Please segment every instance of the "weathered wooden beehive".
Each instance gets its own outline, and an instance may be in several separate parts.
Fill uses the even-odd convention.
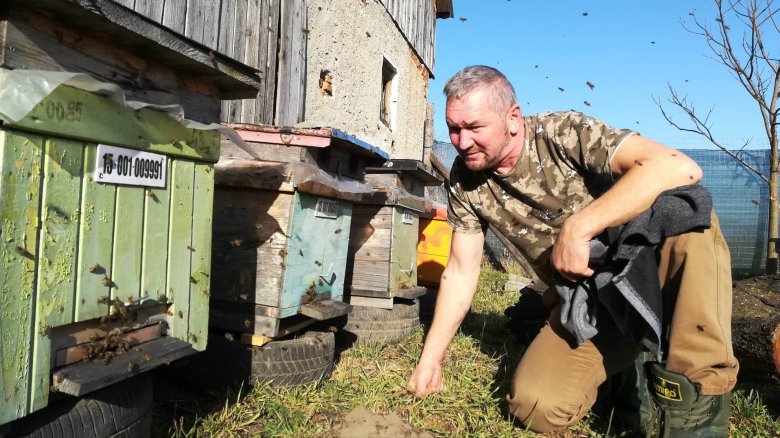
[[[425,184],[441,183],[422,162],[414,160],[391,160],[381,167],[366,168],[366,180],[374,186],[373,196],[366,197],[353,207],[352,229],[350,237],[349,260],[350,304],[391,309],[395,298],[416,298],[424,293],[425,289],[417,286],[417,246],[419,227],[419,213],[426,211],[427,202],[423,197]]]
[[[172,117],[155,109],[129,109],[106,97],[64,85],[57,88],[18,121],[0,114],[0,264],[0,336],[3,346],[0,361],[4,378],[0,382],[5,408],[0,409],[0,424],[47,406],[50,388],[77,396],[108,384],[140,371],[206,347],[210,265],[210,243],[214,165],[219,155],[219,131],[188,129]],[[112,360],[111,368],[99,363],[73,363],[90,358],[84,345],[114,330],[129,334],[126,343],[146,342],[143,349],[155,357],[143,364],[140,355],[131,351]],[[109,374],[119,363],[123,373]]]
[[[235,127],[251,149],[247,150],[225,143],[216,171],[216,182],[213,263],[217,267],[212,280],[211,327],[262,337],[260,343],[295,330],[318,319],[328,319],[345,313],[349,308],[342,303],[353,203],[372,189],[361,181],[366,161],[384,158],[381,152],[335,129],[284,129],[266,126],[241,125]]]

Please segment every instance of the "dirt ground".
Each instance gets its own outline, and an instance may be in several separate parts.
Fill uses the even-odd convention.
[[[375,414],[365,407],[359,406],[347,415],[336,425],[332,431],[336,438],[392,437],[405,438],[433,438],[433,435],[423,432],[415,430],[400,417],[394,413],[384,414]]]

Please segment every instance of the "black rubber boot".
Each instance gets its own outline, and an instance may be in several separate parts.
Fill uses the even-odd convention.
[[[659,427],[658,438],[728,438],[728,432],[730,409],[730,392],[720,395],[713,396],[701,395],[691,381],[683,375],[666,370],[658,362],[648,363],[648,385],[654,400],[662,412]]]

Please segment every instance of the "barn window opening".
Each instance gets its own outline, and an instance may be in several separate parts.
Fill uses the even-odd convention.
[[[387,126],[392,129],[395,115],[396,85],[397,81],[396,79],[397,71],[387,59],[383,59],[381,88],[380,109],[380,120]]]

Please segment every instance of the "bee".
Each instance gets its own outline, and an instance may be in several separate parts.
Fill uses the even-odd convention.
[[[60,384],[64,381],[65,377],[65,375],[63,374],[56,374],[55,377],[55,383],[59,385]]]
[[[234,337],[231,333],[227,332],[226,332],[224,336],[226,337],[224,338],[230,342],[232,342],[234,341]]]
[[[309,33],[309,29],[305,27],[302,27],[301,29],[303,33],[307,34]]]
[[[591,83],[593,82],[587,81],[586,84],[591,90],[595,88],[595,84]]]
[[[102,284],[105,286],[110,288],[115,286],[111,279],[110,279],[106,274],[102,280]]]
[[[342,230],[343,229],[339,228],[335,230],[334,234],[340,234]]]
[[[182,310],[179,310],[177,313],[178,317],[182,319],[184,318],[184,315]]]
[[[634,160],[634,164],[638,165],[639,166],[643,166],[642,162],[638,160]]]
[[[204,291],[203,289],[203,293],[206,297],[210,297],[210,293],[209,289],[205,289]]]
[[[89,269],[90,272],[93,273],[98,273],[102,271],[103,269],[101,265],[97,263],[94,263]]]
[[[288,253],[285,249],[281,249],[278,253],[281,257],[285,257],[289,254]]]
[[[302,258],[304,256],[303,252],[300,248],[299,250],[299,254]]]
[[[190,276],[190,281],[192,284],[196,284],[199,282],[192,276]]]
[[[240,293],[239,298],[244,301],[248,300],[248,294],[241,294]]]
[[[190,336],[192,339],[194,343],[197,343],[198,342],[198,338],[196,334],[191,333]]]
[[[191,252],[195,252],[196,251],[191,245],[187,245],[187,249],[191,251]]]
[[[134,362],[129,362],[127,368],[127,369],[129,373],[133,373],[137,371],[138,367],[138,365]]]
[[[322,266],[322,263],[319,261],[315,260],[314,262],[318,267]]]
[[[150,361],[152,358],[150,354],[146,353],[143,356],[143,360],[146,361]]]

